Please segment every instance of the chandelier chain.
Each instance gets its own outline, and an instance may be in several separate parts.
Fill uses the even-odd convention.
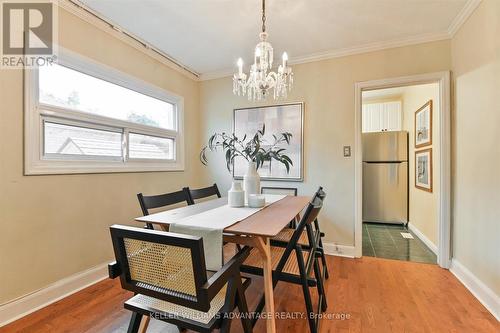
[[[263,0],[262,3],[262,32],[265,32],[266,29],[265,24],[266,20],[265,9],[265,0]]]

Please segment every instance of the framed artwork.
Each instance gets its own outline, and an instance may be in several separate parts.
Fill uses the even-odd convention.
[[[431,145],[432,143],[432,111],[433,107],[432,100],[430,100],[415,112],[415,126],[414,130],[415,136],[415,148],[418,148]]]
[[[291,104],[235,109],[233,120],[233,131],[237,137],[242,138],[246,135],[251,136],[265,124],[266,129],[264,139],[271,143],[273,140],[273,134],[285,132],[289,132],[293,135],[289,144],[281,144],[282,148],[286,149],[286,155],[289,156],[293,163],[288,174],[283,164],[273,160],[265,162],[264,165],[259,168],[258,172],[262,180],[303,181],[303,132],[304,110],[304,103],[291,103]],[[243,158],[235,158],[234,162],[233,173],[234,178],[241,179],[247,170],[248,164]]]
[[[420,151],[415,151],[415,187],[425,191],[432,192],[433,173],[432,160],[432,148],[428,148]]]

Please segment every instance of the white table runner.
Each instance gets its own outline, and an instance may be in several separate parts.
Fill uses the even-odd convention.
[[[170,225],[169,231],[176,233],[187,234],[204,238],[203,239],[206,265],[208,270],[218,270],[222,266],[223,260],[223,254],[222,250],[223,240],[223,230],[228,227],[236,223],[245,219],[275,202],[283,199],[286,195],[280,195],[264,194],[266,202],[264,207],[258,208],[251,208],[247,206],[238,208],[229,207],[227,204],[216,208],[183,218]]]

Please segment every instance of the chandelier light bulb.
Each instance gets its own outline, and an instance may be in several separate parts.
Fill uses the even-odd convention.
[[[282,56],[283,64],[282,63],[283,67],[284,69],[287,66],[288,56],[286,52],[284,52]]]
[[[237,60],[237,64],[239,71],[239,76],[243,75],[242,74],[243,66],[243,62],[242,58],[240,58]]]

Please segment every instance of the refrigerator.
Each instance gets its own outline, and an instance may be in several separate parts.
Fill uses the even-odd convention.
[[[399,224],[408,224],[408,132],[404,131],[388,132],[363,133],[362,141],[363,151],[363,222],[369,222]]]

